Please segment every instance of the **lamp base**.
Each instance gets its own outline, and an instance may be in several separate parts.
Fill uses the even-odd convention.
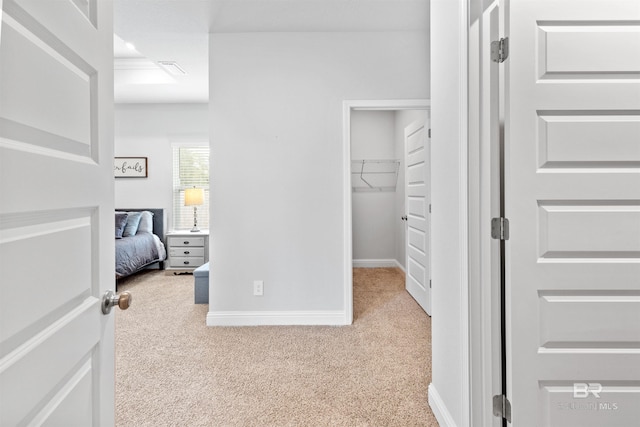
[[[194,225],[192,229],[189,231],[194,232],[199,232],[200,230],[197,225],[197,208],[198,207],[194,206]]]

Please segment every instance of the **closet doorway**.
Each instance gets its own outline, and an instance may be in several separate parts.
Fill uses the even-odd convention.
[[[429,127],[430,105],[429,100],[400,100],[370,101],[344,101],[345,195],[345,284],[345,304],[348,314],[348,324],[353,320],[353,300],[352,267],[398,267],[405,273],[407,290],[425,311],[430,315],[430,235],[429,231],[430,187]]]

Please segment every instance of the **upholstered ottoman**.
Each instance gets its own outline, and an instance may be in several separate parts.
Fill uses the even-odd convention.
[[[209,304],[209,261],[201,266],[194,270],[193,274],[194,278],[195,285],[194,292],[194,296],[195,304]]]

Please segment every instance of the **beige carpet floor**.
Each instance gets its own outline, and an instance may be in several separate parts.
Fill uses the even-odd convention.
[[[208,305],[193,305],[193,276],[167,276],[162,272],[146,272],[120,282],[118,291],[129,290],[133,295],[133,303],[129,311],[116,310],[116,426],[400,426],[438,426],[427,402],[427,388],[430,381],[431,348],[430,319],[404,289],[404,275],[399,269],[354,269],[354,324],[342,327],[309,326],[207,327],[205,321]]]

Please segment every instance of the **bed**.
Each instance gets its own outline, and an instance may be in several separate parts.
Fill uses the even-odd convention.
[[[132,275],[154,264],[158,263],[160,269],[163,269],[163,262],[166,258],[166,250],[163,243],[164,233],[164,220],[163,209],[150,209],[116,209],[115,216],[115,251],[115,274],[117,279]]]

